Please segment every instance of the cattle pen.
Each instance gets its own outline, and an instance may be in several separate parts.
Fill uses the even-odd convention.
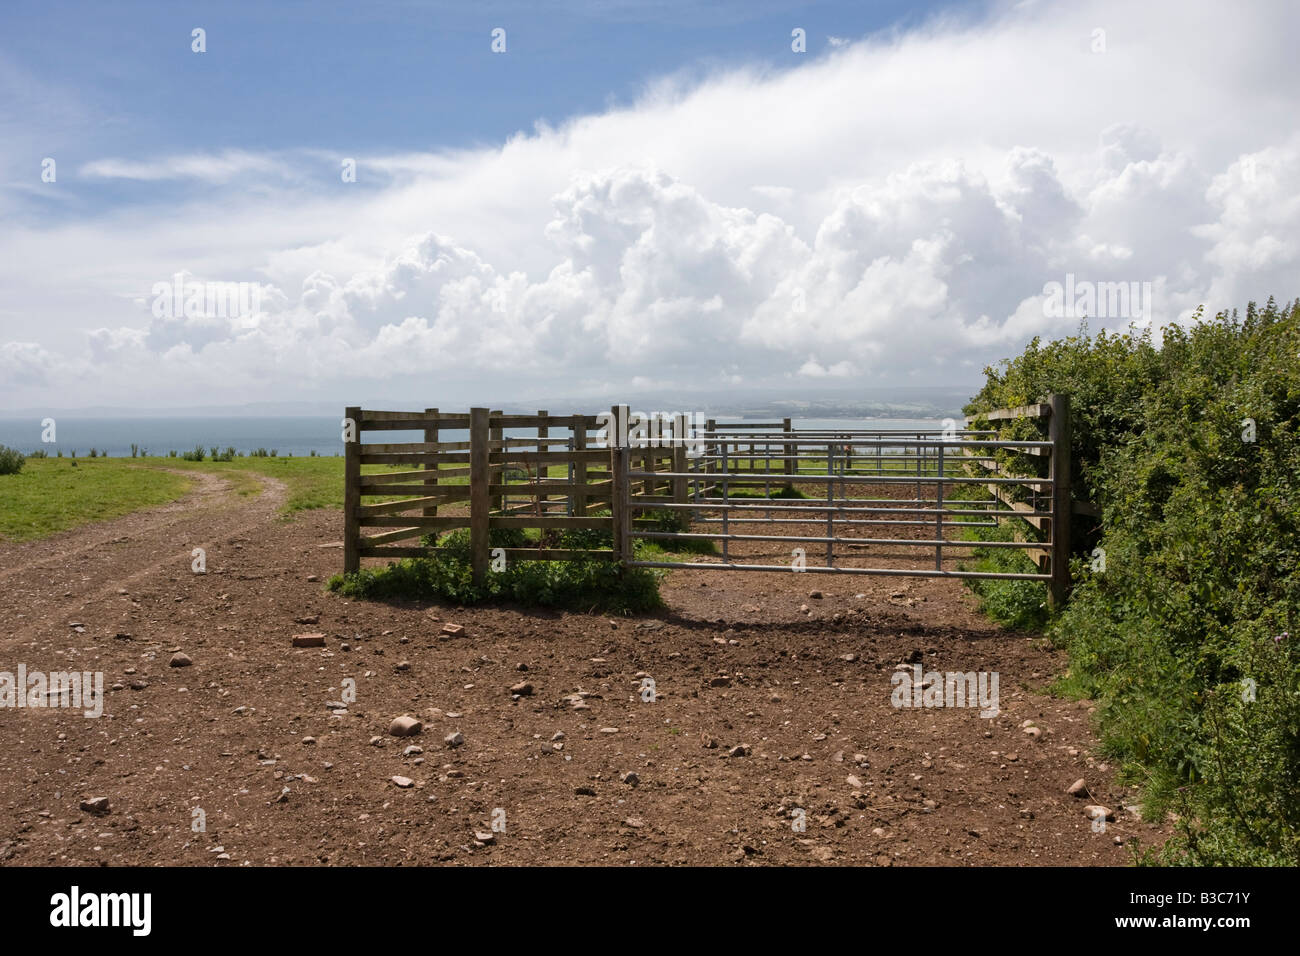
[[[1095,512],[1093,505],[1071,501],[1069,399],[1052,394],[1039,404],[986,411],[943,429],[796,428],[791,421],[730,422],[680,414],[635,417],[624,404],[600,415],[511,414],[482,407],[459,413],[346,409],[344,571],[357,571],[363,560],[437,556],[449,531],[467,534],[473,576],[481,582],[496,560],[609,560],[626,567],[1043,581],[1054,606],[1069,595],[1070,515]],[[974,549],[1019,549],[1032,560],[1034,571],[972,571],[963,559]],[[1034,422],[1043,434],[1033,440],[1004,438],[1004,426],[1016,420]],[[1016,530],[1004,540],[977,539],[965,533],[971,528],[998,528],[1007,522]],[[415,432],[420,441],[365,442],[364,435],[376,432]],[[493,547],[494,530],[515,529],[509,546]],[[566,531],[592,531],[575,547]],[[677,554],[687,542],[712,553]],[[650,554],[637,542],[658,544]]]

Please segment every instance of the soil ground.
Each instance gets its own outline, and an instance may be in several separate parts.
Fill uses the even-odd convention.
[[[1162,829],[1139,821],[1105,763],[1094,757],[1088,703],[1049,697],[1043,689],[1068,663],[1039,636],[1006,633],[977,613],[975,599],[955,580],[755,572],[673,571],[663,585],[666,611],[625,619],[544,610],[347,601],[322,590],[340,564],[341,513],[325,510],[280,517],[284,488],[265,476],[260,497],[237,497],[225,478],[201,474],[198,489],[171,505],[24,544],[0,544],[0,671],[102,671],[108,691],[101,719],[66,709],[0,709],[0,863],[7,865],[622,864],[1123,865],[1133,842],[1159,843]],[[991,719],[967,708],[897,708],[890,704],[894,669],[916,661],[929,671],[998,671],[1001,713]],[[789,563],[788,545],[753,542],[732,549],[757,563]],[[1097,833],[1081,808],[1094,801],[1115,809],[1116,820]],[[420,736],[389,736],[390,721],[408,713],[424,722]],[[324,648],[294,648],[290,638],[305,631],[325,634]],[[110,811],[100,815],[78,808],[93,797],[108,797]],[[1065,789],[1083,777],[1093,799],[1075,799]],[[206,574],[192,573],[193,548],[206,549]],[[356,700],[337,712],[347,680],[355,680]],[[641,700],[646,676],[654,680],[656,700]],[[192,666],[169,667],[175,651],[189,655]],[[445,622],[464,625],[460,637],[441,634]],[[509,689],[525,680],[533,692],[516,698]]]

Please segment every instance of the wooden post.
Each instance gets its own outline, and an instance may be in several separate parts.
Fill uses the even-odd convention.
[[[489,532],[489,515],[491,508],[489,454],[489,410],[485,408],[471,408],[470,415],[470,533],[472,575],[474,583],[480,585],[485,581],[490,557]]]
[[[500,452],[505,451],[502,447],[503,430],[497,425],[489,428],[489,438],[492,443],[491,450]],[[489,480],[494,483],[505,484],[506,467],[504,463],[491,465],[490,472],[491,476]],[[497,511],[502,510],[502,495],[492,495],[490,509]],[[503,415],[503,410],[491,410],[488,414],[492,417],[498,417]]]
[[[684,413],[679,413],[673,419],[672,470],[680,475],[684,475],[687,470],[687,449],[686,442],[689,437],[688,416]],[[683,477],[676,477],[671,480],[672,497],[675,504],[685,504],[687,500],[687,479]]]
[[[424,479],[425,491],[426,495],[436,494],[438,489],[438,459],[436,453],[432,461],[426,460],[423,470],[432,472],[433,477]],[[427,443],[435,443],[439,441],[439,429],[436,424],[431,427],[426,424],[423,440]],[[434,504],[424,508],[422,512],[423,516],[436,516],[439,508]],[[425,414],[435,418],[439,413],[438,408],[425,408]]]
[[[543,409],[537,412],[539,420],[537,428],[537,436],[539,440],[537,447],[539,452],[547,452],[550,446],[541,440],[549,437],[549,427],[547,423],[549,412]],[[544,490],[544,480],[548,466],[538,465],[537,483],[537,506],[539,513],[543,515],[547,514],[548,507]]]
[[[1049,440],[1053,442],[1050,472],[1052,481],[1051,556],[1051,579],[1049,583],[1049,605],[1057,610],[1063,607],[1071,588],[1069,563],[1070,555],[1071,493],[1071,427],[1068,395],[1052,394],[1049,398],[1050,411],[1049,422]]]
[[[795,457],[797,446],[787,443],[784,447],[784,453],[786,457],[783,467],[786,474],[794,475],[798,474],[797,469],[798,461]],[[792,419],[788,417],[783,419],[783,431],[788,436],[792,431]],[[785,483],[786,490],[793,490],[794,485],[793,478]]]
[[[582,452],[587,449],[587,428],[585,416],[578,416],[573,427],[573,447],[575,451]],[[572,496],[574,515],[584,517],[587,513],[587,499],[584,492],[574,492]],[[573,470],[575,483],[580,484],[586,484],[588,479],[587,464],[586,460],[578,460]]]
[[[360,526],[359,522],[360,494],[360,431],[361,407],[352,406],[345,408],[345,417],[352,423],[352,440],[345,442],[344,549],[344,573],[358,572],[360,565]]]
[[[613,547],[615,559],[622,564],[631,559],[631,491],[629,473],[631,460],[629,449],[621,445],[618,429],[620,422],[625,421],[627,407],[615,405],[610,409],[613,416],[607,442],[610,448],[611,506]]]

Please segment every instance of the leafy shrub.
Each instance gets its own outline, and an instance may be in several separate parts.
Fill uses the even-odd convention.
[[[205,460],[206,455],[203,446],[197,446],[191,451],[184,452],[179,456],[186,461],[200,462]]]
[[[15,449],[0,445],[0,475],[15,474],[20,473],[25,461],[25,456]]]
[[[635,613],[663,606],[657,586],[662,575],[649,569],[632,568],[622,569],[613,561],[593,559],[557,561],[508,561],[504,570],[489,573],[481,587],[472,581],[469,531],[461,529],[444,534],[436,542],[441,551],[430,558],[403,559],[379,569],[363,569],[351,575],[336,575],[327,583],[331,590],[354,599],[418,598],[446,600],[460,604],[514,602],[528,606],[551,606],[616,613]],[[528,547],[530,543],[522,529],[493,529],[489,536],[490,548]],[[557,543],[562,548],[583,548],[595,528],[564,532]]]
[[[1095,538],[1105,557],[1105,573],[1092,573],[1078,561],[1075,593],[1050,633],[1071,652],[1070,690],[1095,698],[1103,746],[1144,789],[1143,810],[1152,816],[1176,809],[1180,827],[1158,858],[1174,864],[1300,864],[1300,669],[1300,406],[1300,302],[1279,309],[1271,298],[1265,307],[1198,318],[1192,328],[1166,327],[1158,350],[1147,336],[1078,336],[1042,346],[1036,340],[1024,354],[996,369],[967,411],[1036,401],[1049,391],[1071,393],[1078,497],[1089,496],[1103,507],[1103,523]]]

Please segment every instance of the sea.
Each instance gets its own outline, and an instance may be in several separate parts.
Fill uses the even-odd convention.
[[[111,457],[131,457],[133,444],[140,455],[166,456],[172,451],[179,453],[201,446],[206,451],[231,447],[244,454],[262,449],[280,456],[341,455],[343,450],[341,418],[326,416],[244,417],[66,417],[54,416],[54,441],[42,441],[46,428],[38,418],[0,418],[0,444],[27,454],[40,449],[55,457],[57,453],[87,457],[91,449]],[[871,418],[815,419],[793,418],[794,427],[806,429],[942,429],[942,419]],[[420,432],[393,431],[363,434],[364,441],[397,443],[423,440]],[[446,429],[439,434],[442,441],[467,441],[466,432]],[[710,416],[728,424],[743,422],[747,419],[719,414]],[[535,431],[506,432],[507,437],[535,436]]]

